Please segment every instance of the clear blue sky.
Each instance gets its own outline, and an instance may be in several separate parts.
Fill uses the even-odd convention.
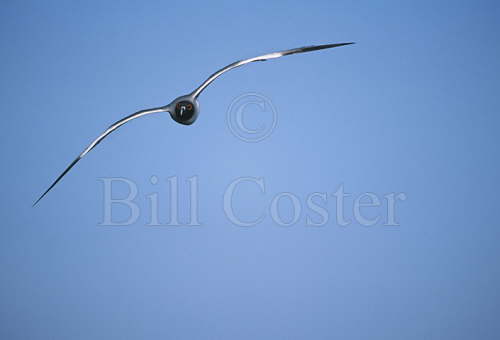
[[[0,107],[3,118],[1,139],[0,337],[4,339],[410,339],[499,339],[500,229],[498,214],[500,49],[498,41],[500,8],[496,1],[378,1],[196,2],[5,1],[0,12]],[[222,76],[200,96],[201,112],[197,122],[189,127],[178,125],[166,115],[149,116],[132,122],[101,143],[34,209],[31,203],[81,150],[111,123],[139,109],[167,104],[176,96],[187,93],[218,68],[241,58],[305,45],[356,40],[357,45],[249,65]],[[335,214],[334,192],[342,185],[355,196],[368,191],[382,197],[389,192],[404,192],[408,198],[397,207],[398,227],[350,225],[342,228],[333,221],[322,227],[307,227],[306,198],[311,192],[327,192],[326,210]],[[226,112],[233,99],[252,91],[268,96],[278,111],[278,125],[270,137],[259,143],[244,143],[233,136],[226,125]],[[199,216],[201,227],[148,227],[148,193],[159,192],[161,222],[168,221],[168,180],[170,176],[178,176],[185,197],[187,179],[196,175],[199,181]],[[104,214],[102,177],[126,177],[138,184],[141,217],[131,226],[99,226]],[[266,214],[262,223],[248,229],[232,225],[223,210],[223,197],[228,184],[240,176],[264,178],[267,190],[262,195],[256,185],[241,186],[234,200],[235,211],[243,220]],[[269,218],[270,200],[281,191],[296,194],[304,209],[297,224],[281,228]],[[281,207],[284,219],[293,217],[286,200]],[[185,200],[180,202],[181,220],[185,220],[188,207]],[[116,219],[126,218],[128,210],[117,207]],[[148,182],[152,174],[160,178],[157,186]],[[116,196],[125,195],[125,189],[117,186]],[[352,217],[352,199],[345,214]]]

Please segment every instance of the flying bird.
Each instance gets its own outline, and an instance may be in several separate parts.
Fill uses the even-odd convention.
[[[198,97],[206,87],[225,72],[252,62],[269,60],[288,55],[338,47],[353,44],[353,42],[347,43],[339,43],[309,46],[274,52],[255,57],[237,61],[228,65],[209,76],[202,84],[189,94],[181,96],[175,99],[167,105],[155,108],[147,109],[136,112],[116,122],[110,126],[100,135],[94,140],[79,154],[55,180],[43,194],[35,201],[34,206],[68,173],[73,166],[96,146],[106,137],[121,126],[134,119],[151,114],[168,112],[175,121],[184,125],[192,125],[198,117],[199,109]]]

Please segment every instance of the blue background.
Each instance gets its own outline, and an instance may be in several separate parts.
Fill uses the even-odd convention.
[[[491,339],[499,337],[500,290],[498,194],[499,152],[499,5],[493,1],[410,1],[206,2],[25,2],[3,1],[1,11],[0,83],[2,120],[1,147],[1,232],[0,337],[6,339],[122,339],[157,338],[192,339],[360,339]],[[349,194],[404,192],[408,199],[397,206],[398,227],[351,225],[343,228],[334,223],[335,202],[331,194],[326,204],[331,220],[325,227],[307,227],[305,210],[297,224],[284,229],[269,219],[269,202],[278,192],[294,192],[304,205],[309,192],[335,192],[342,183]],[[201,117],[192,127],[179,126],[166,115],[151,115],[128,124],[109,137],[76,166],[34,209],[30,205],[61,171],[96,136],[111,123],[136,110],[166,104],[179,95],[188,93],[211,73],[234,60],[298,46],[355,40],[357,45],[252,64],[223,75],[201,95]],[[251,144],[236,139],[226,126],[226,111],[233,99],[247,92],[259,92],[270,98],[278,111],[279,123],[273,134],[263,142]],[[184,193],[188,177],[198,176],[200,227],[148,227],[148,193],[159,192],[162,222],[168,221],[168,177],[178,176]],[[138,183],[141,216],[135,224],[123,227],[102,227],[103,187],[100,177],[125,177]],[[233,202],[240,217],[249,219],[266,211],[265,221],[252,228],[231,225],[223,211],[223,195],[229,183],[240,176],[264,177],[266,194],[251,185],[243,186]],[[181,201],[181,220],[186,220],[186,201]],[[116,219],[126,218],[126,210],[116,209]],[[161,180],[155,187],[148,180],[153,174]],[[283,217],[292,216],[284,201]],[[117,197],[127,192],[117,188]]]

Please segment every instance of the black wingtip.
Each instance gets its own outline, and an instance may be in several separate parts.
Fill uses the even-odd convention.
[[[35,207],[42,198],[52,189],[59,180],[61,178],[58,178],[42,195],[33,203],[32,207]]]
[[[32,207],[35,207],[42,198],[44,197],[45,193],[39,197],[32,205]]]
[[[50,186],[33,204],[32,207],[35,207],[38,202],[58,183],[65,175],[81,158],[81,156],[78,156],[74,161],[70,163],[70,164],[63,172]]]

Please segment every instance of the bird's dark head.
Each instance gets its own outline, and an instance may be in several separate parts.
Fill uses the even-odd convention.
[[[190,96],[183,96],[174,100],[171,104],[171,109],[170,113],[173,119],[177,122],[184,125],[191,125],[197,118],[199,110],[199,106],[198,102],[194,97]]]

